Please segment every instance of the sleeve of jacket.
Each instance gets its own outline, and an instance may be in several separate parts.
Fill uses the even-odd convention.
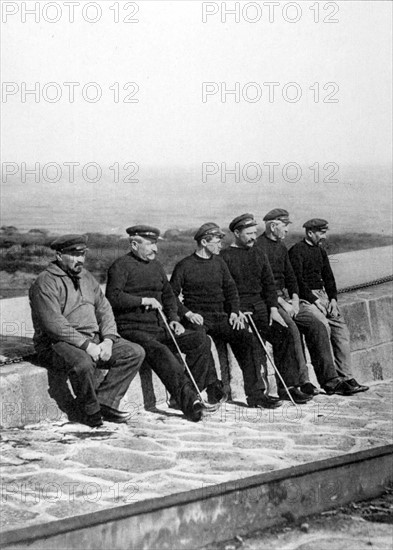
[[[143,297],[126,293],[124,289],[125,289],[128,277],[127,267],[125,263],[117,261],[109,268],[108,274],[108,278],[106,290],[106,296],[112,307],[115,311],[129,311],[141,306]]]
[[[299,288],[296,276],[293,269],[292,265],[290,261],[288,251],[286,251],[285,260],[285,267],[284,265],[285,273],[284,272],[285,280],[285,285],[291,298],[293,294],[299,295]]]
[[[299,294],[300,298],[309,302],[309,303],[313,303],[318,299],[312,292],[312,291],[306,282],[304,275],[304,260],[303,256],[300,252],[295,245],[289,251],[289,255],[290,261],[297,279],[299,290]]]
[[[322,276],[326,292],[330,300],[334,299],[337,300],[337,289],[334,276],[332,271],[327,253],[325,250],[321,249],[323,259]]]
[[[267,256],[261,249],[257,250],[257,255],[261,268],[261,282],[263,290],[263,294],[266,301],[268,307],[278,307],[277,293],[276,288],[274,276]]]
[[[89,341],[86,337],[75,329],[62,314],[58,287],[55,280],[48,276],[37,280],[32,286],[29,293],[30,304],[33,316],[38,322],[43,331],[52,339],[56,341],[62,341],[72,345],[78,348],[86,349]]]
[[[179,262],[175,267],[172,274],[170,281],[171,286],[174,293],[177,299],[178,313],[179,317],[182,319],[189,310],[180,300],[180,296],[182,292],[183,286],[183,280],[184,270]]]
[[[109,302],[104,295],[99,284],[93,276],[91,276],[91,284],[93,285],[95,298],[95,313],[100,330],[100,334],[102,339],[108,338],[115,342],[119,337],[112,309]]]
[[[168,280],[167,276],[162,266],[160,268],[163,279],[162,298],[163,311],[167,317],[168,321],[179,321],[178,310],[178,302],[174,292],[171,285]]]
[[[223,277],[223,290],[225,298],[226,306],[226,310],[231,313],[235,313],[238,314],[240,309],[240,300],[236,284],[231,275],[228,267],[225,261],[221,257],[217,257],[221,264],[222,273]]]

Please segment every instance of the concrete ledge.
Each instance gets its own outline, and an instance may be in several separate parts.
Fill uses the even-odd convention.
[[[393,283],[386,283],[377,286],[340,295],[340,307],[351,331],[351,345],[354,377],[362,382],[368,382],[393,378],[393,330],[392,301]],[[52,398],[54,394],[53,387],[49,392],[48,374],[46,370],[26,362],[0,367],[1,414],[0,427],[18,427],[48,419],[58,420],[63,413]],[[153,407],[155,403],[163,403],[166,399],[166,392],[159,378],[147,368],[132,383],[123,401],[123,407],[129,410],[134,410],[140,407]],[[214,349],[217,370],[222,369],[220,375],[225,383],[231,384],[232,398],[241,401],[245,400],[241,371],[232,353],[226,359],[225,348]],[[8,320],[6,325],[9,339],[17,341],[20,336],[21,345],[25,346],[26,338],[17,334],[19,324]],[[315,376],[310,365],[311,380],[316,383]],[[270,380],[272,387],[276,385],[271,372]],[[28,326],[28,322],[22,321],[19,326]],[[17,306],[20,307],[20,299],[17,299]],[[12,328],[13,336],[8,333]]]
[[[97,549],[135,550],[161,548],[178,550],[196,548],[268,527],[357,501],[379,496],[393,480],[393,474],[391,466],[393,446],[389,445],[340,457],[311,463],[204,488],[79,516],[31,527],[4,532],[1,536],[2,548],[8,550],[12,548],[53,549]]]
[[[351,338],[352,363],[354,376],[362,382],[392,378],[393,374],[392,348],[393,336],[393,283],[391,282],[356,291],[346,293],[339,296],[340,308],[350,330]]]

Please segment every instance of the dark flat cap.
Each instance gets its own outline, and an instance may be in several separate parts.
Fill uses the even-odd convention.
[[[237,229],[240,230],[245,228],[254,226],[258,225],[255,219],[253,214],[247,213],[238,216],[232,220],[229,226],[229,228],[232,232]]]
[[[327,221],[323,219],[315,218],[314,218],[307,221],[303,224],[303,227],[307,230],[319,231],[328,229],[328,221]]]
[[[217,236],[221,238],[225,236],[225,235],[222,231],[218,225],[213,222],[208,222],[204,224],[197,230],[197,231],[194,236],[194,240],[198,241],[205,237],[209,235],[213,236]]]
[[[129,227],[126,231],[130,237],[136,236],[140,236],[147,239],[154,241],[154,242],[158,240],[160,235],[160,230],[154,227],[146,225],[137,225]]]
[[[279,208],[276,208],[270,211],[264,216],[263,221],[270,221],[279,220],[285,223],[292,223],[289,218],[289,214],[287,210]]]
[[[59,237],[54,240],[51,244],[51,248],[57,251],[62,253],[77,252],[84,252],[87,248],[87,244],[88,238],[86,235],[72,234],[68,234]]]

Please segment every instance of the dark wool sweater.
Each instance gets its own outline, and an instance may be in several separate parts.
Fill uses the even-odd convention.
[[[249,249],[244,248],[230,247],[220,253],[227,264],[230,272],[237,286],[240,297],[240,301],[241,309],[245,310],[265,300],[269,307],[278,307],[276,289],[273,274],[267,256],[259,250],[254,247]]]
[[[155,298],[163,305],[163,309],[169,321],[178,320],[177,311],[177,302],[162,265],[156,260],[150,261],[145,261],[130,253],[116,260],[109,269],[106,295],[113,309],[119,328],[125,328],[150,332],[156,330],[162,323],[157,310],[147,309],[141,305],[143,297]]]
[[[239,313],[239,298],[235,283],[230,274],[227,266],[223,259],[218,256],[213,256],[209,259],[205,259],[200,257],[195,253],[180,261],[175,267],[171,279],[171,284],[176,296],[183,294],[184,306],[182,313],[189,311],[204,314],[225,312],[229,314],[233,312]]]
[[[293,246],[289,251],[289,257],[296,276],[298,281],[300,298],[306,300],[311,303],[315,302],[317,298],[311,291],[317,289],[325,288],[330,301],[332,299],[337,299],[337,290],[334,277],[326,251],[321,247],[309,244],[304,239]]]
[[[287,289],[290,297],[294,294],[298,294],[299,290],[296,277],[289,259],[288,251],[284,243],[280,240],[276,241],[271,239],[264,233],[258,237],[254,246],[264,252],[268,258],[274,277],[277,290]]]

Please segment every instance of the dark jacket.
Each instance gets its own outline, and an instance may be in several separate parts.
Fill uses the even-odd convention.
[[[82,349],[86,349],[89,344],[97,334],[101,340],[108,338],[115,340],[119,337],[112,310],[95,278],[87,271],[83,269],[79,277],[79,288],[75,288],[73,281],[61,267],[54,262],[47,267],[37,278],[30,288],[29,295],[33,323],[35,332],[34,337],[35,348],[38,353],[50,347],[52,343],[63,341]]]
[[[177,309],[177,302],[162,265],[157,260],[145,261],[130,252],[113,263],[109,269],[106,295],[113,308],[116,320],[120,330],[124,329],[139,330],[149,332],[154,332],[163,325],[157,310],[147,309],[142,305],[142,297],[156,298],[162,305],[163,310],[169,321],[178,320]]]
[[[221,255],[228,266],[230,273],[236,284],[240,298],[240,306],[243,311],[248,310],[253,310],[264,301],[270,308],[278,306],[276,289],[272,272],[267,256],[255,247],[248,249],[235,247],[231,246],[221,252]]]
[[[202,258],[194,253],[180,261],[175,267],[171,279],[171,283],[176,297],[183,293],[184,304],[181,308],[182,315],[191,310],[192,312],[204,315],[224,313],[229,314],[233,312],[238,314],[239,310],[239,297],[235,283],[232,278],[226,264],[221,257],[215,255],[208,259]]]
[[[254,246],[264,252],[268,258],[273,274],[277,290],[281,291],[286,288],[290,297],[294,294],[299,294],[299,290],[297,280],[289,258],[288,251],[285,245],[282,241],[275,241],[271,239],[264,233],[258,237]]]
[[[298,281],[299,289],[299,297],[311,303],[315,302],[317,298],[311,291],[314,290],[325,288],[329,300],[333,299],[337,299],[337,290],[335,280],[326,251],[323,248],[307,243],[304,239],[293,246],[289,251],[289,257]]]

